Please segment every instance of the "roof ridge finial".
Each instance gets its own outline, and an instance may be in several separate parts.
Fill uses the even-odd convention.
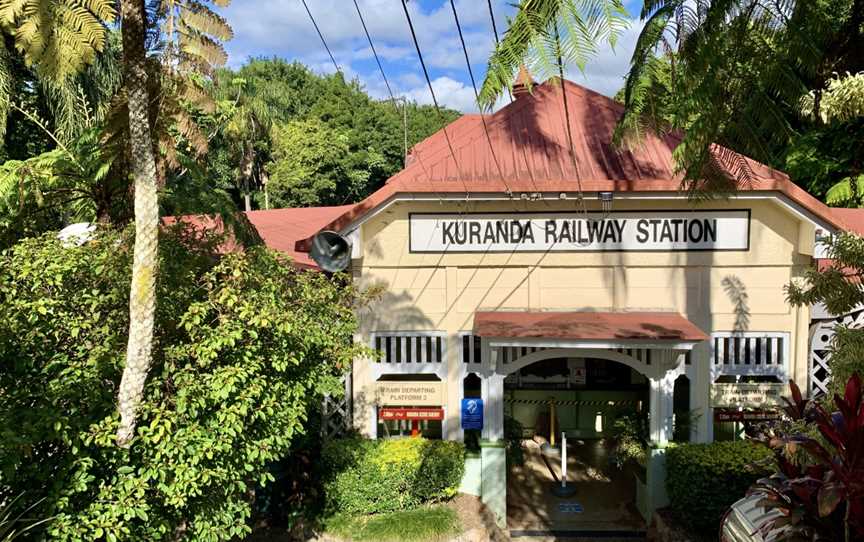
[[[524,63],[521,64],[517,75],[512,87],[512,91],[513,97],[517,99],[522,96],[529,93],[530,89],[536,84]]]

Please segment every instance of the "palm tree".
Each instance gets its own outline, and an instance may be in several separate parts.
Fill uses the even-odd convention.
[[[137,409],[141,402],[145,382],[151,363],[156,300],[155,294],[158,257],[158,236],[159,214],[155,162],[150,131],[145,42],[146,32],[146,14],[143,0],[121,0],[121,27],[124,56],[124,80],[128,98],[129,130],[129,158],[134,187],[135,237],[129,308],[130,320],[126,359],[118,395],[118,410],[121,418],[117,433],[118,446],[128,447],[134,435]]]
[[[150,125],[150,103],[148,89],[148,70],[145,46],[147,20],[144,0],[121,0],[121,10],[125,84],[127,97],[129,162],[134,185],[135,239],[130,299],[130,321],[126,360],[118,395],[118,410],[121,418],[117,433],[118,445],[128,448],[134,435],[138,408],[143,398],[145,381],[152,362],[152,349],[155,314],[159,216],[157,170]],[[167,21],[164,28],[168,45],[162,64],[171,77],[188,77],[191,73],[209,74],[213,66],[224,64],[227,56],[219,40],[231,39],[232,33],[226,22],[201,1],[165,0],[159,7],[160,15]],[[181,85],[184,95],[192,100],[202,100],[194,85]],[[180,133],[194,134],[198,131],[181,120]],[[230,0],[215,0],[218,5],[227,5]],[[187,118],[178,112],[174,115],[182,119]]]
[[[145,381],[151,362],[156,299],[155,292],[157,272],[159,211],[156,161],[151,129],[151,104],[148,83],[148,60],[146,52],[147,14],[144,0],[121,0],[123,70],[128,118],[128,161],[134,189],[135,237],[130,297],[130,321],[126,360],[118,395],[118,410],[121,417],[117,432],[117,444],[128,448],[134,435],[137,410],[142,400]],[[28,65],[34,65],[42,78],[61,85],[93,61],[105,47],[108,24],[113,23],[115,15],[113,0],[89,0],[83,4],[77,0],[0,0],[0,28],[14,36],[16,48],[21,51]],[[204,72],[208,66],[225,62],[225,52],[218,40],[230,38],[230,28],[202,2],[166,0],[157,6],[156,13],[168,21],[168,44],[165,65],[170,73],[186,75],[193,70]],[[9,88],[5,48],[0,53],[0,93]],[[194,130],[187,125],[179,130],[194,137]],[[214,0],[221,6],[229,0]]]

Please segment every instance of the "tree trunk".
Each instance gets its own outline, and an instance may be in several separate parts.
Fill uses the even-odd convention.
[[[130,319],[126,360],[118,396],[118,409],[121,418],[117,433],[117,444],[128,448],[134,435],[137,411],[142,399],[146,376],[151,365],[153,333],[155,314],[155,289],[158,258],[158,210],[156,168],[149,125],[145,43],[145,13],[143,0],[122,0],[121,5],[124,76],[128,97],[130,156],[130,162],[134,185],[135,237],[129,307]]]

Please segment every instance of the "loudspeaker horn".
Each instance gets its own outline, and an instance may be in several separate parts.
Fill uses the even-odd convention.
[[[350,264],[352,247],[350,241],[342,235],[332,231],[324,230],[314,236],[310,252],[310,256],[318,265],[323,270],[327,272],[337,272],[345,270]]]

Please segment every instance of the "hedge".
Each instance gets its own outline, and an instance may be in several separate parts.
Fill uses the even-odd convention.
[[[459,442],[431,440],[419,438],[373,440],[352,438],[331,441],[325,445],[323,453],[325,502],[329,512],[352,515],[360,515],[411,509],[421,504],[446,499],[456,494],[464,471],[464,446]]]
[[[667,449],[666,456],[667,475],[666,483],[671,509],[678,519],[690,528],[703,533],[716,532],[723,514],[736,501],[744,497],[749,487],[758,479],[769,475],[774,471],[769,461],[773,456],[766,447],[747,441],[729,441],[704,444],[682,444]]]

